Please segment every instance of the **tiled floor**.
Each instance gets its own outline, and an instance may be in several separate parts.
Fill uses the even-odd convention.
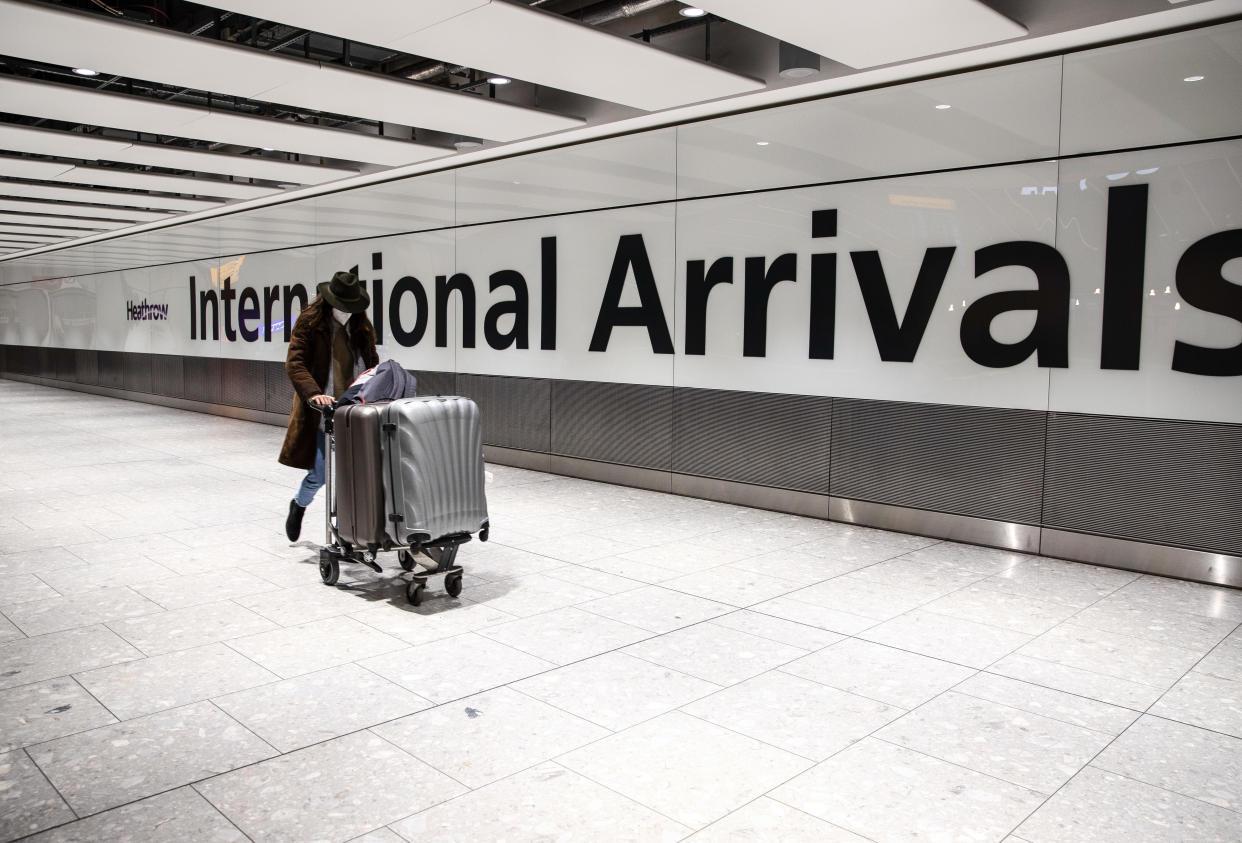
[[[318,583],[315,541],[322,536],[322,505],[311,507],[303,542],[288,544],[282,522],[298,473],[275,463],[282,429],[0,380],[0,839],[75,840],[499,841],[546,840],[1010,841],[1242,841],[1242,592],[506,468],[488,467],[493,541],[464,547],[465,591],[451,600],[436,581],[424,607],[410,609],[393,566],[382,576],[351,568],[336,589]]]

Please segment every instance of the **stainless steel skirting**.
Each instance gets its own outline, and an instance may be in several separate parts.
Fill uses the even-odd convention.
[[[1040,528],[1036,526],[937,512],[925,510],[832,497],[828,516],[833,520],[981,545],[1004,548],[1029,553],[1038,553],[1040,548]]]
[[[1041,538],[1041,554],[1049,556],[1206,583],[1242,588],[1242,557],[1072,532],[1048,528],[1043,528]]]

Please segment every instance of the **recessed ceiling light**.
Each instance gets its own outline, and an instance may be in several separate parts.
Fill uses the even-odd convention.
[[[73,68],[72,72],[78,75],[86,77],[93,77],[99,75],[99,72],[88,68]]]
[[[939,104],[934,107],[938,110],[946,110],[952,107],[950,104]]]
[[[1193,75],[1184,78],[1183,81],[1186,82],[1195,82],[1203,80],[1205,77],[1201,75]]]
[[[759,140],[761,141],[756,141],[756,145],[761,146],[765,146],[769,145],[770,142],[769,142],[765,140]]]
[[[692,18],[701,17],[705,15],[706,11],[701,8],[690,6],[685,6],[679,9],[679,14],[682,16]]]
[[[504,85],[508,84],[512,81],[510,78],[502,76],[492,76],[487,78],[487,83],[494,85]]]
[[[476,139],[464,138],[453,141],[454,148],[458,151],[464,151],[482,148],[482,142]]]

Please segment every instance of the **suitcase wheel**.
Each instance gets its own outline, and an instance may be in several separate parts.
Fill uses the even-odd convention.
[[[398,556],[398,560],[401,567],[404,571],[409,572],[413,571],[415,567],[414,554],[407,551],[401,551]]]
[[[322,552],[320,557],[319,566],[319,570],[323,584],[331,586],[337,583],[339,576],[339,564],[336,557],[327,552]]]
[[[421,602],[422,594],[425,588],[425,584],[417,581],[412,581],[407,584],[406,594],[408,602],[413,606],[418,606]]]
[[[451,573],[445,577],[444,584],[445,589],[449,596],[455,598],[459,596],[462,590],[462,575],[460,571],[459,572]]]

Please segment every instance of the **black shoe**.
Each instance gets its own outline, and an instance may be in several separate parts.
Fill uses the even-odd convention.
[[[286,520],[286,534],[290,542],[296,542],[300,535],[302,520],[305,512],[305,508],[297,504],[295,500],[291,500],[290,504],[289,513]]]

